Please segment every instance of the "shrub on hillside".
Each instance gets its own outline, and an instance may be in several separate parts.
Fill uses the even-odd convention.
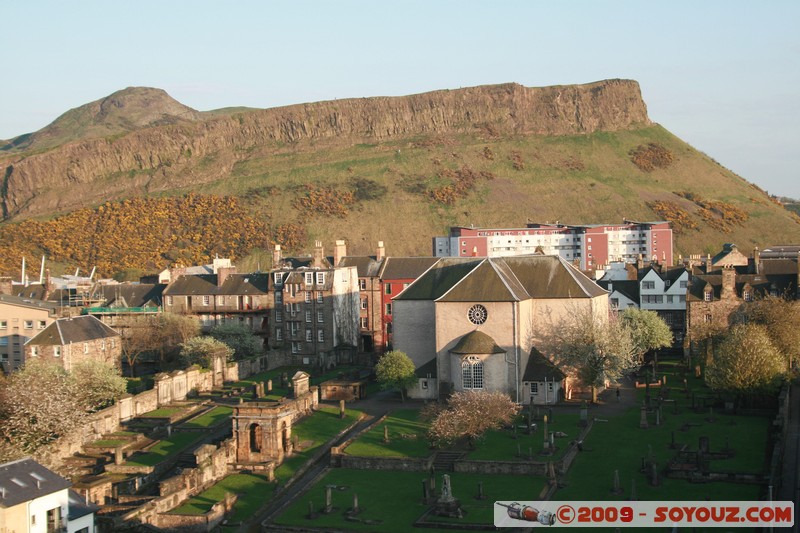
[[[651,172],[657,168],[664,169],[670,166],[674,160],[674,156],[670,150],[656,143],[649,143],[646,145],[640,145],[629,152],[630,159],[639,169],[645,172]]]

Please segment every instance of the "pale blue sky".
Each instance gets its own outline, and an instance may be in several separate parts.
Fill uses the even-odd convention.
[[[639,82],[652,119],[750,181],[775,194],[800,198],[800,136],[797,132],[800,125],[800,1],[552,1],[415,1],[390,3],[375,1],[282,2],[250,1],[44,1],[30,0],[0,3],[0,139],[40,129],[67,110],[129,86],[161,87],[180,102],[199,110],[241,105],[261,108],[337,98],[411,94],[430,90],[509,82],[533,86],[589,82],[609,78],[630,78]]]

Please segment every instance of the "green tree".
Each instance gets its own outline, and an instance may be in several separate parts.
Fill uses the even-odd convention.
[[[214,327],[209,333],[212,337],[224,343],[233,349],[233,355],[234,359],[238,360],[262,353],[263,349],[263,342],[258,336],[254,335],[251,329],[243,324],[231,323],[225,323]]]
[[[735,317],[736,322],[762,325],[767,329],[769,336],[775,346],[783,355],[787,365],[791,368],[797,360],[800,347],[800,301],[774,296],[767,297],[746,303]]]
[[[597,388],[602,387],[608,382],[615,382],[634,370],[641,364],[641,359],[636,352],[630,328],[616,315],[599,314],[589,309],[579,308],[569,313],[551,327],[547,341],[549,351],[556,356],[561,363],[574,369],[581,382],[591,387],[592,393],[592,402],[597,402]]]
[[[189,339],[185,342],[181,344],[180,358],[182,363],[187,367],[196,364],[206,368],[211,368],[213,357],[222,357],[226,362],[232,360],[233,353],[233,349],[226,344],[216,339],[206,336],[198,336]]]
[[[71,371],[71,375],[76,385],[78,399],[85,409],[89,411],[95,411],[111,405],[125,393],[127,388],[127,381],[121,376],[117,367],[100,361],[88,360],[76,364]]]
[[[754,324],[739,324],[733,326],[730,330],[715,347],[712,362],[706,367],[705,378],[706,384],[714,390],[731,392],[740,395],[750,395],[772,391],[778,384],[786,368],[785,361],[782,355],[772,342],[765,326]]]
[[[399,389],[401,396],[401,400],[404,401],[404,390],[417,381],[415,374],[415,366],[413,362],[404,352],[398,351],[389,351],[382,355],[375,367],[376,376],[378,381],[384,389]]]
[[[462,438],[466,438],[471,446],[487,431],[491,429],[498,429],[511,423],[520,408],[509,396],[501,392],[480,391],[474,391],[456,392],[450,397],[446,408],[439,410],[431,422],[428,434],[431,441],[438,446],[448,445]]]
[[[671,346],[673,340],[673,336],[671,330],[664,320],[654,311],[638,309],[638,308],[629,307],[622,313],[622,320],[625,326],[629,329],[635,353],[640,357],[649,351]]]

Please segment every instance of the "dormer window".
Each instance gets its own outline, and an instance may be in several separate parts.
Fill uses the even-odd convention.
[[[323,272],[317,272],[316,275],[316,281],[317,285],[323,285],[325,282],[325,273]]]
[[[706,290],[704,293],[704,301],[708,302],[712,301],[712,293],[710,290]]]
[[[275,272],[274,275],[274,281],[275,285],[281,285],[283,284],[283,280],[284,274],[283,272]]]
[[[305,273],[305,284],[308,285],[312,285],[314,280],[314,275],[312,272],[309,272]]]
[[[751,290],[749,289],[744,289],[743,292],[743,300],[749,302],[753,300],[753,295]]]

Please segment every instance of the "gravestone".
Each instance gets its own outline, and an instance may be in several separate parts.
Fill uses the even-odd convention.
[[[656,487],[660,485],[660,481],[658,471],[657,464],[654,460],[650,464],[650,475],[649,477],[650,485]]]
[[[318,518],[318,513],[314,510],[313,501],[309,499],[308,504],[308,514],[307,512],[306,518],[311,520],[314,519]]]
[[[483,490],[483,482],[479,480],[478,485],[478,493],[476,497],[477,500],[482,500],[486,499],[486,497]]]
[[[346,411],[345,408],[345,400],[340,400],[339,403],[339,418],[341,419],[345,418]]]
[[[384,443],[389,443],[389,437],[388,426],[386,425],[384,425],[384,438],[383,436]]]
[[[624,491],[620,483],[619,470],[614,470],[613,483],[611,492],[615,495],[621,495]]]
[[[428,481],[423,479],[422,481],[423,495],[423,502],[424,504],[428,504],[430,499],[429,490],[429,485]]]
[[[533,400],[534,401],[531,397],[527,412],[527,434],[529,435],[531,434],[533,429],[532,422],[532,421]]]
[[[268,392],[272,392],[273,388],[273,382],[271,379],[267,381],[267,390]]]
[[[434,509],[434,514],[441,516],[461,518],[463,517],[463,513],[461,509],[459,500],[455,498],[453,494],[449,475],[444,473],[443,478],[442,487],[440,495],[436,502]]]
[[[350,508],[350,513],[351,515],[355,515],[360,514],[361,510],[359,506],[358,495],[359,494],[355,493],[353,495],[353,505],[351,509]]]
[[[643,429],[647,429],[649,426],[647,419],[647,409],[645,404],[644,401],[640,410],[640,422],[639,427]]]
[[[675,435],[674,431],[671,431],[671,441],[669,445],[670,450],[671,449],[675,449],[677,448],[677,444],[675,440]]]
[[[588,407],[586,401],[584,400],[581,405],[580,410],[580,416],[578,424],[579,427],[586,427],[588,424]]]
[[[699,449],[700,453],[707,454],[709,453],[710,449],[710,440],[708,436],[701,436],[699,439]]]
[[[332,497],[332,485],[326,485],[325,490],[325,496],[326,500],[325,507],[322,513],[328,514],[332,513],[334,509],[333,510]]]

